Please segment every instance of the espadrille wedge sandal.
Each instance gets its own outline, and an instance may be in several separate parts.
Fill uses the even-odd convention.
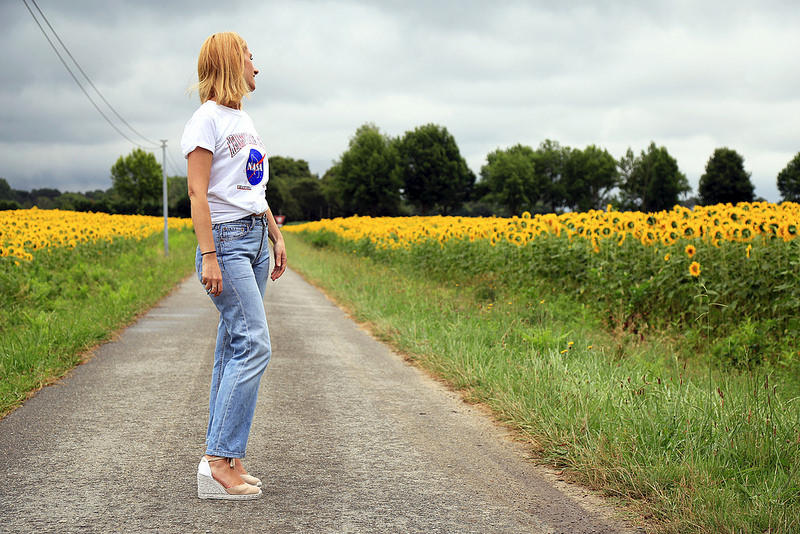
[[[258,478],[249,474],[245,474],[239,473],[240,477],[242,478],[244,482],[257,487],[262,487],[262,481]],[[234,464],[231,466],[235,468]]]
[[[240,474],[240,476],[243,480],[247,484],[261,488],[262,486],[262,481],[258,478],[248,474]]]
[[[259,488],[246,482],[226,489],[220,482],[213,478],[209,463],[214,461],[225,460],[229,461],[232,469],[234,464],[234,459],[220,458],[216,458],[209,460],[203,456],[199,464],[197,475],[197,484],[198,498],[203,499],[236,500],[249,500],[259,498],[262,492]]]

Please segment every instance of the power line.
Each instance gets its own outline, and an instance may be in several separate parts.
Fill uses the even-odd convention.
[[[182,173],[177,169],[181,168],[177,165],[170,152],[168,151],[166,154],[166,158],[170,171],[173,176],[178,176],[186,174]]]
[[[114,130],[131,143],[140,148],[144,149],[151,148],[156,148],[154,147],[147,147],[143,146],[129,137],[116,126],[109,118],[100,108],[97,104],[92,98],[83,86],[75,75],[54,44],[31,9],[26,0],[22,0],[25,6],[28,10],[37,25],[42,33],[58,57],[62,64],[68,72],[78,86],[98,112],[109,124]],[[103,100],[112,110],[116,114],[116,112],[100,94],[100,96]],[[37,9],[41,14],[41,11],[36,4],[35,0],[31,0],[31,1]],[[63,43],[59,38],[59,41],[66,50],[66,45],[65,47]],[[47,21],[47,20],[42,13],[42,17]],[[125,124],[127,125],[127,122],[122,119]],[[48,21],[48,26],[52,29]],[[74,60],[70,53],[70,57]],[[55,33],[54,29],[53,31],[54,35]],[[67,51],[68,55],[69,53],[68,49]],[[141,136],[137,131],[137,134]],[[93,88],[95,86],[92,84]],[[95,88],[96,92],[98,90]],[[117,115],[119,118],[119,113]],[[80,69],[80,66],[77,67]],[[91,84],[91,81],[88,82]],[[56,36],[58,38],[57,33]]]
[[[131,131],[149,143],[157,146],[156,142],[151,140],[132,127],[115,109],[102,94],[82,68],[64,43],[38,5],[35,0],[30,0],[65,51],[67,54],[84,77],[97,94],[122,123],[126,125]]]
[[[149,143],[156,145],[158,144],[139,132],[128,123],[115,109],[102,94],[82,68],[64,43],[38,5],[35,0],[30,0],[65,51],[67,54],[84,77],[97,94],[122,123],[126,125],[131,131]]]
[[[182,167],[176,163],[173,157],[169,151],[166,152],[168,162],[173,172],[173,176],[181,176],[186,174],[185,171],[183,172],[176,170]]]

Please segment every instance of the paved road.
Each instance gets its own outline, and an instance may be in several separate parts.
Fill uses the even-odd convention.
[[[0,423],[0,532],[260,532],[589,533],[636,532],[590,504],[592,498],[552,481],[556,477],[526,460],[525,451],[480,413],[369,336],[297,274],[291,271],[268,289],[267,304],[275,354],[263,381],[248,450],[248,468],[266,482],[261,500],[239,503],[203,501],[196,499],[195,468],[202,453],[207,411],[207,392],[217,314],[194,277],[185,283],[61,382],[43,390]]]

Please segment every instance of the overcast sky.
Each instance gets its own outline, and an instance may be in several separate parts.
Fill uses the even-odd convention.
[[[332,1],[86,1],[36,0],[53,27],[103,95],[132,126],[150,140],[168,139],[168,174],[185,174],[185,163],[178,146],[184,125],[200,101],[186,90],[196,81],[196,56],[205,37],[217,31],[237,31],[247,40],[258,70],[257,89],[244,104],[271,154],[308,160],[312,172],[322,175],[341,154],[358,126],[370,121],[392,137],[429,122],[445,126],[454,136],[469,166],[478,174],[488,152],[520,143],[535,147],[547,137],[570,147],[601,146],[618,159],[630,146],[637,154],[653,141],[675,157],[694,190],[715,147],[729,147],[741,153],[759,196],[778,202],[776,176],[800,150],[800,29],[800,11],[796,2],[676,1]],[[16,189],[55,187],[67,192],[110,188],[109,169],[117,158],[135,149],[98,114],[61,64],[21,0],[0,0],[0,119],[0,174]],[[103,111],[131,138],[147,144],[129,130],[96,98]]]

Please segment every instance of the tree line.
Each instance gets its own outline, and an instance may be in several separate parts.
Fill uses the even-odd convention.
[[[709,159],[700,181],[696,197],[689,197],[691,187],[675,160],[665,147],[652,143],[637,155],[630,147],[619,160],[600,147],[592,144],[582,149],[563,146],[553,140],[545,140],[536,148],[520,144],[489,152],[477,178],[467,167],[451,134],[444,127],[432,124],[418,127],[397,138],[386,137],[375,125],[365,124],[356,131],[347,149],[322,178],[321,189],[328,202],[329,215],[401,215],[405,214],[514,215],[524,212],[539,213],[601,209],[610,204],[621,210],[657,211],[670,208],[676,204],[693,205],[755,200],[754,188],[741,155],[729,148],[717,148]],[[784,200],[800,201],[800,156],[799,152],[776,179]]]
[[[491,151],[477,177],[468,167],[453,137],[443,125],[425,124],[396,137],[389,137],[371,122],[357,128],[346,149],[321,178],[311,172],[305,160],[279,156],[270,157],[267,199],[273,211],[295,221],[354,215],[390,216],[403,215],[516,215],[526,211],[538,213],[603,209],[608,203],[621,210],[658,211],[680,204],[691,206],[756,200],[750,174],[744,169],[744,158],[731,148],[717,148],[709,158],[695,197],[690,197],[691,186],[666,148],[653,142],[637,154],[630,147],[619,160],[594,144],[581,149],[565,146],[547,138],[536,148],[521,144]],[[55,189],[14,190],[0,177],[0,210],[31,206],[115,213],[161,214],[162,184],[161,168],[153,154],[137,149],[113,163],[110,174],[112,188],[84,193],[62,193]],[[800,201],[800,151],[777,176],[777,185],[784,201]],[[190,217],[185,176],[168,177],[168,204],[170,216]]]
[[[604,149],[591,144],[582,149],[563,146],[553,140],[545,140],[536,148],[519,144],[489,153],[478,177],[467,166],[452,135],[442,125],[426,124],[395,138],[385,135],[373,124],[364,124],[356,130],[345,151],[317,182],[301,159],[294,172],[289,158],[270,158],[271,180],[267,194],[272,208],[296,221],[357,214],[374,216],[447,214],[466,215],[514,215],[524,212],[539,213],[601,209],[610,204],[621,210],[657,211],[671,208],[674,204],[695,205],[756,200],[750,174],[745,170],[743,157],[731,148],[718,148],[712,154],[700,179],[697,196],[690,197],[691,187],[675,160],[665,147],[652,143],[638,154],[630,148],[617,160]],[[776,179],[783,200],[800,201],[800,156],[799,152]],[[278,163],[276,173],[272,178],[273,159]]]
[[[110,169],[111,187],[105,190],[100,189],[86,192],[63,192],[54,188],[42,188],[29,191],[12,189],[4,178],[0,178],[0,210],[29,208],[35,206],[41,209],[59,209],[75,211],[87,211],[123,214],[162,215],[163,181],[162,168],[153,154],[140,149],[136,149],[126,156],[120,156]],[[185,176],[169,176],[168,181],[168,207],[170,215],[178,217],[190,217],[189,195]]]

